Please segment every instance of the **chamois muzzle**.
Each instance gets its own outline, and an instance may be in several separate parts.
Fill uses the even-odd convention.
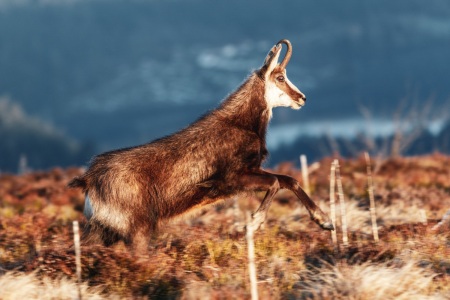
[[[285,39],[281,39],[277,44],[277,45],[281,44],[285,44],[287,47],[286,55],[285,56],[280,65],[281,68],[284,69],[285,69],[291,57],[292,53],[292,46],[289,40]]]

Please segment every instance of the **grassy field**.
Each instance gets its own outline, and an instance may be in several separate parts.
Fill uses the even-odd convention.
[[[333,246],[330,233],[322,230],[310,220],[306,211],[289,191],[280,191],[270,210],[264,228],[255,233],[255,248],[258,291],[261,299],[448,299],[450,295],[450,224],[446,221],[437,230],[436,225],[450,207],[450,157],[438,154],[427,156],[391,159],[374,162],[373,177],[377,219],[380,240],[376,244],[372,234],[365,160],[361,158],[349,160],[340,159],[341,172],[346,205],[349,246],[343,247],[338,200],[336,204],[338,249]],[[82,282],[79,286],[83,299],[250,299],[250,289],[246,240],[244,230],[247,211],[253,211],[259,204],[259,195],[246,195],[212,207],[191,218],[170,222],[153,239],[146,257],[133,257],[123,245],[107,248],[101,246],[81,247]],[[80,191],[66,189],[66,184],[72,177],[81,173],[80,169],[54,170],[47,172],[35,172],[17,176],[2,174],[0,178],[0,299],[77,299],[78,293],[75,271],[75,251],[73,245],[72,220],[79,220],[82,227],[85,221],[82,212],[84,199]],[[329,212],[330,165],[333,159],[327,158],[312,166],[310,174],[311,196],[325,211]],[[291,175],[301,180],[301,171],[288,164],[282,164],[274,171]]]

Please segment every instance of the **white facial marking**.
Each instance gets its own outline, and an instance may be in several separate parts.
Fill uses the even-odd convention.
[[[292,89],[300,94],[302,94],[298,88],[291,82],[290,81],[286,76],[285,79],[285,80],[288,86]]]
[[[265,99],[270,110],[275,107],[288,107],[292,106],[293,102],[293,101],[290,96],[278,87],[275,83],[270,80],[268,80],[266,84],[265,91]]]

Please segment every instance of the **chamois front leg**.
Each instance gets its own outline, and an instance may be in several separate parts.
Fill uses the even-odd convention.
[[[254,191],[263,190],[267,190],[267,191],[259,207],[252,215],[252,219],[251,223],[247,225],[252,227],[254,231],[260,228],[260,227],[264,222],[266,218],[267,212],[271,204],[275,194],[279,191],[280,187],[277,177],[271,174],[265,174],[253,173],[251,174],[247,174],[241,177],[240,176],[240,180],[241,188],[245,190]]]
[[[276,177],[279,183],[281,189],[287,189],[292,191],[299,199],[301,203],[305,206],[308,211],[310,215],[312,220],[318,224],[322,229],[329,230],[334,230],[332,222],[328,215],[323,212],[316,204],[303,190],[297,180],[289,176],[269,173],[270,172],[265,172],[265,174],[271,175]]]

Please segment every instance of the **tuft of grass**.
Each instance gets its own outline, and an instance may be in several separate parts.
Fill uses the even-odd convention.
[[[326,264],[323,268],[305,272],[303,286],[300,290],[303,296],[307,296],[311,299],[362,299],[384,300],[388,299],[405,300],[418,299],[416,300],[448,299],[449,294],[445,292],[443,293],[435,289],[433,280],[434,276],[430,269],[422,268],[416,261],[410,260],[398,266],[391,263],[377,264],[367,262],[360,265],[350,265],[343,263],[335,265]]]
[[[34,273],[27,274],[12,272],[8,272],[0,277],[0,298],[4,300],[23,299],[27,299],[31,300],[38,299],[53,299],[70,300],[78,298],[78,287],[76,281],[65,278],[53,279],[46,277],[39,277]],[[106,295],[100,287],[89,287],[85,282],[80,285],[81,292],[83,299],[97,300],[108,299],[119,299],[119,297],[112,294]]]

